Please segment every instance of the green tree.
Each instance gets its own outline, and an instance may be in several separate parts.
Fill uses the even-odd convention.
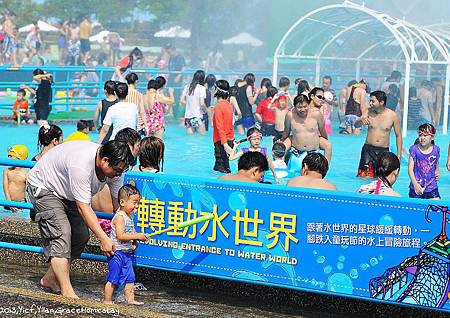
[[[13,12],[18,16],[15,22],[16,26],[20,27],[37,21],[40,17],[39,13],[39,9],[40,5],[32,0],[0,0],[0,14],[4,16],[9,12]]]

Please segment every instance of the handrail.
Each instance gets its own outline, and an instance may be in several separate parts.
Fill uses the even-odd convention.
[[[28,160],[18,160],[6,158],[0,158],[0,166],[12,166],[26,168],[32,168],[36,162]],[[14,207],[22,209],[32,209],[33,207],[31,203],[11,201],[5,200],[0,199],[0,206]],[[99,212],[95,212],[98,218],[108,219],[112,219],[113,215],[112,213]]]
[[[11,249],[21,251],[36,253],[40,253],[43,254],[44,249],[41,247],[13,243],[7,242],[1,242],[0,240],[0,248],[7,249]],[[102,255],[87,253],[82,253],[80,257],[80,258],[85,259],[99,261],[105,262],[107,261],[107,257]]]

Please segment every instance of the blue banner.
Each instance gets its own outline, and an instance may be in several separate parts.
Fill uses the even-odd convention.
[[[126,174],[126,183],[133,183],[140,189],[142,197],[139,208],[134,220],[137,232],[149,233],[163,230],[181,222],[212,213],[214,218],[205,222],[181,229],[176,228],[150,238],[148,242],[140,245],[135,254],[137,265],[234,280],[271,285],[301,290],[416,306],[421,306],[450,311],[448,301],[450,289],[450,243],[446,234],[447,215],[449,202],[441,201],[417,200],[327,191],[312,191],[260,184],[250,184],[159,174],[131,173]]]

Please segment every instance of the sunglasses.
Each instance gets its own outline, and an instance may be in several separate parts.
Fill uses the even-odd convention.
[[[326,98],[324,96],[320,95],[316,95],[314,96],[321,100],[324,100]]]

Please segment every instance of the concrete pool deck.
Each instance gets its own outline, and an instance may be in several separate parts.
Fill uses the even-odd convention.
[[[144,307],[137,308],[125,305],[122,298],[118,298],[120,316],[137,317],[349,317],[447,317],[445,313],[400,306],[370,302],[342,297],[317,294],[245,283],[241,283],[146,268],[136,268],[137,282],[143,283],[147,290],[136,291],[136,298],[146,303]],[[83,300],[75,302],[54,294],[46,293],[39,285],[39,279],[46,269],[46,265],[41,254],[4,249],[0,249],[0,299],[3,303],[3,307],[20,305],[24,308],[30,308],[31,304],[39,304],[43,307],[52,308],[96,308],[100,310],[106,307],[101,302],[103,294],[103,286],[107,271],[107,263],[77,259],[72,265],[72,280],[76,291]],[[6,217],[0,220],[0,236],[2,241],[30,245],[40,246],[40,237],[36,224],[22,218]],[[92,235],[85,252],[92,253],[99,253],[98,242]],[[115,315],[109,314],[95,313],[95,317],[110,317]],[[93,317],[92,314],[84,316],[82,312],[76,317]],[[37,317],[32,315],[22,315],[22,317]]]

